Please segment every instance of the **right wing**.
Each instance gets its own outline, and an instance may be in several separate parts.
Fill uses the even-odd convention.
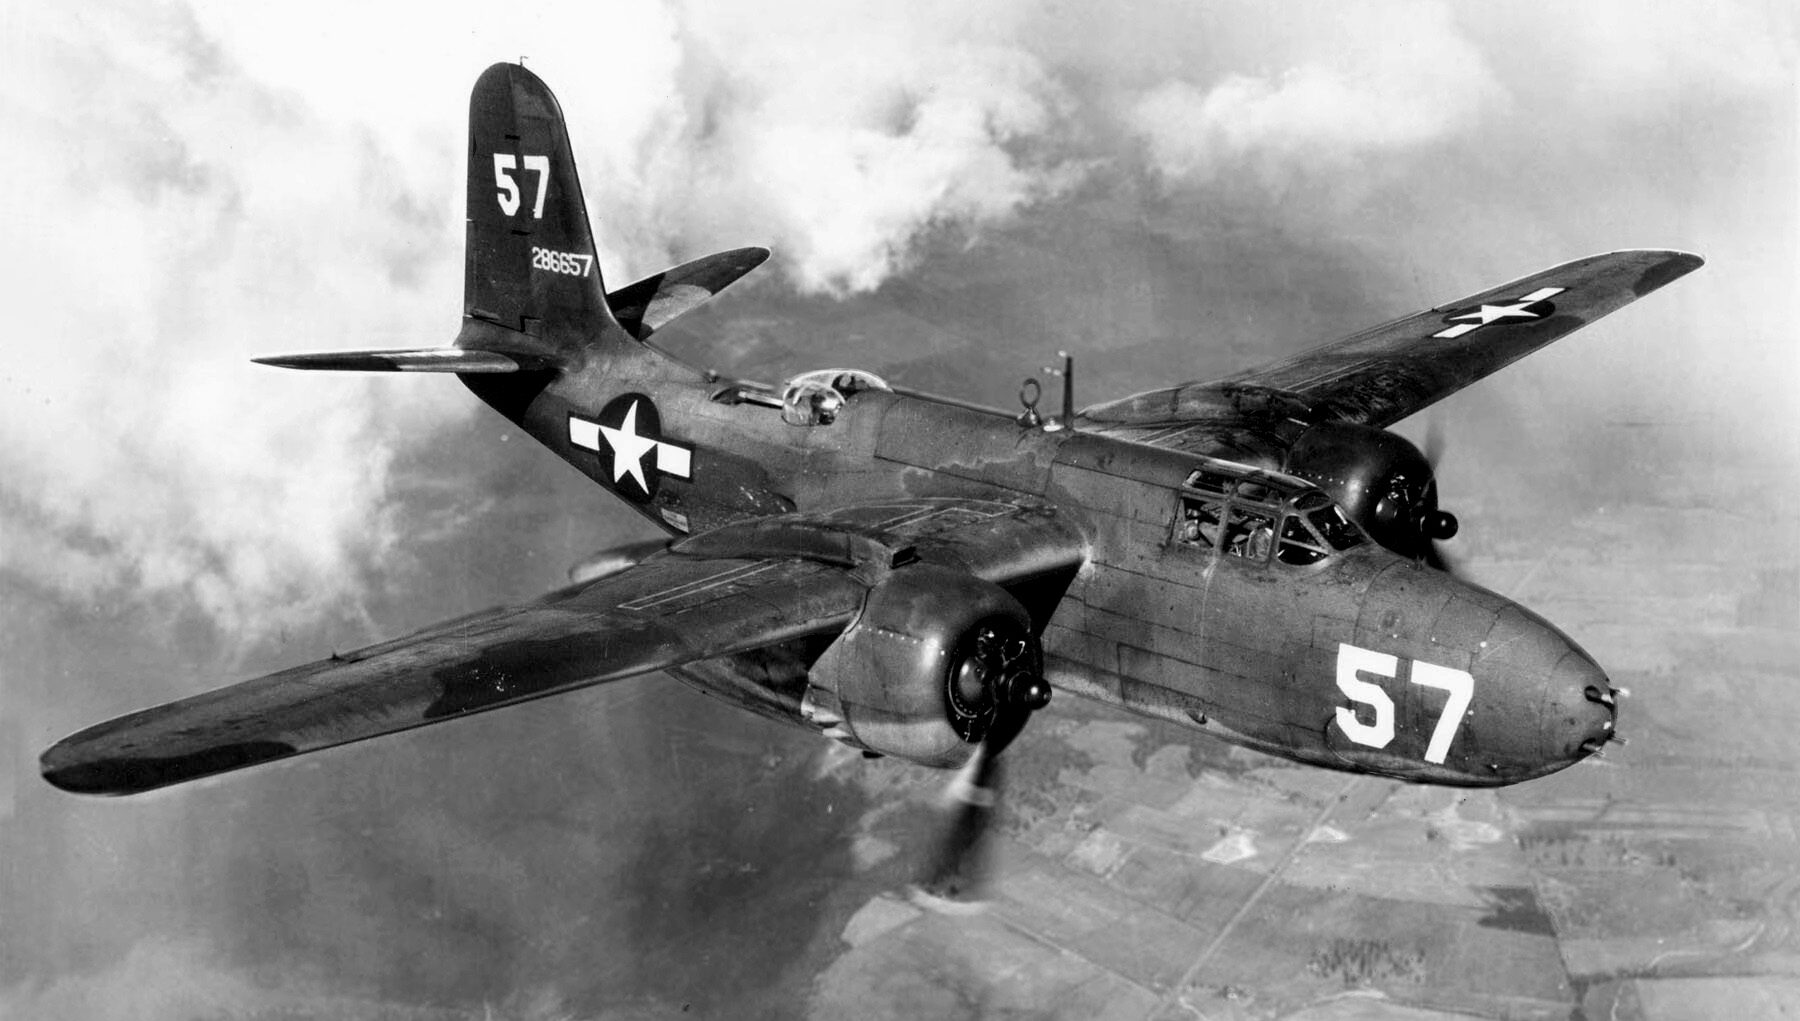
[[[1703,260],[1691,254],[1664,250],[1626,250],[1572,261],[1431,309],[1427,309],[1224,380],[1188,383],[1147,392],[1082,410],[1081,428],[1172,449],[1239,460],[1281,462],[1294,439],[1309,425],[1344,423],[1384,428],[1698,268]]]
[[[47,781],[68,791],[99,794],[134,793],[677,665],[768,646],[809,635],[837,633],[854,619],[873,580],[917,558],[955,567],[1006,585],[1078,565],[1085,546],[1078,532],[1045,508],[972,500],[911,500],[849,508],[830,514],[763,519],[704,533],[619,573],[557,592],[526,606],[483,612],[381,644],[123,716],[71,735],[42,754],[41,767]]]

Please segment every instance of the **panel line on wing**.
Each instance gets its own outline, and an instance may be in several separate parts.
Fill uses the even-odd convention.
[[[618,609],[640,612],[652,609],[665,608],[683,602],[683,609],[691,608],[690,597],[701,595],[708,596],[696,602],[704,602],[723,597],[746,586],[739,584],[782,565],[782,561],[761,561],[733,567],[717,573],[619,604]]]

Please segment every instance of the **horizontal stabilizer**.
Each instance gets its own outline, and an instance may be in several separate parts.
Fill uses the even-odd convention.
[[[508,373],[549,368],[550,364],[541,356],[518,352],[503,352],[454,348],[342,351],[258,357],[253,359],[257,363],[286,368],[315,370],[389,372]]]
[[[615,318],[640,341],[700,305],[767,260],[770,250],[760,247],[746,247],[708,255],[637,281],[606,295]]]

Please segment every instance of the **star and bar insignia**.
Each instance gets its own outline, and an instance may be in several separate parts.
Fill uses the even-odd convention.
[[[1468,312],[1448,316],[1445,321],[1456,324],[1431,335],[1439,339],[1453,339],[1493,323],[1515,319],[1532,320],[1542,318],[1554,310],[1549,307],[1535,308],[1566,289],[1558,287],[1544,287],[1520,297],[1510,304],[1492,305],[1484,304]]]
[[[660,418],[655,404],[646,395],[631,393],[615,398],[593,419],[570,413],[568,421],[569,442],[575,446],[592,451],[600,456],[605,472],[602,479],[622,495],[643,502],[653,498],[663,475],[686,480],[692,477],[692,446],[665,439],[661,436]]]

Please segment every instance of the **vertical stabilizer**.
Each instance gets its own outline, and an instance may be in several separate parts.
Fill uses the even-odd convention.
[[[495,334],[486,324],[528,335],[563,351],[588,344],[610,331],[625,336],[610,312],[568,136],[559,105],[544,81],[520,65],[501,63],[488,68],[475,83],[470,102],[464,316],[469,320],[459,347],[480,346]]]

